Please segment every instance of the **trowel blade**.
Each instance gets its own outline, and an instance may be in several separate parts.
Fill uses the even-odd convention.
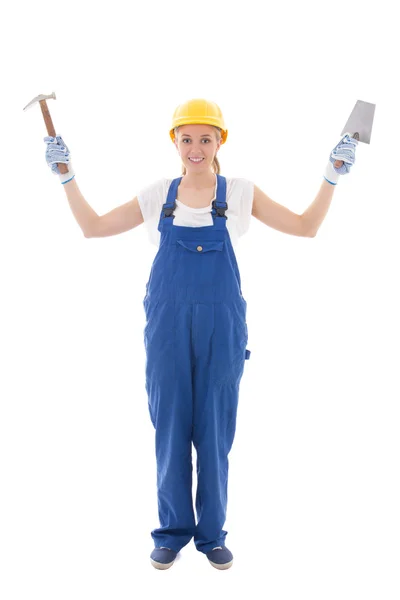
[[[358,99],[340,135],[347,133],[351,135],[357,131],[359,134],[359,141],[369,144],[370,141],[375,109],[375,104],[359,100]]]

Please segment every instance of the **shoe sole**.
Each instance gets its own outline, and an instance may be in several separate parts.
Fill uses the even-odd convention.
[[[215,568],[221,570],[223,570],[227,569],[231,567],[233,563],[233,560],[230,561],[230,562],[222,564],[218,564],[213,562],[209,559],[208,559],[211,565]]]
[[[160,570],[165,570],[169,568],[174,564],[175,560],[169,563],[162,563],[155,561],[152,559],[150,559],[153,567]]]

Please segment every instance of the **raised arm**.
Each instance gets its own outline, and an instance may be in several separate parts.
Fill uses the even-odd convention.
[[[104,215],[100,216],[93,224],[92,229],[86,237],[103,237],[115,235],[125,232],[134,228],[143,223],[144,221],[139,205],[137,196],[134,199],[122,205],[117,207]]]
[[[303,237],[309,237],[302,216],[293,212],[284,206],[275,202],[254,184],[254,191],[252,211],[253,216],[268,226],[285,233]]]
[[[317,232],[327,213],[331,203],[334,191],[336,186],[331,184],[324,178],[314,201],[310,205],[301,215],[294,213],[287,208],[277,203],[272,200],[256,186],[254,186],[254,193],[252,215],[267,225],[284,233],[305,237],[315,237]]]
[[[130,201],[122,205],[117,207],[104,215],[100,216],[94,211],[86,201],[80,191],[75,177],[63,186],[66,192],[70,207],[86,238],[112,236],[129,230],[143,223],[143,217],[139,205],[137,197]]]

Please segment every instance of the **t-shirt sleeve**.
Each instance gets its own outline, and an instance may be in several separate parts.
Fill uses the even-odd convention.
[[[237,220],[238,237],[240,237],[246,233],[250,227],[252,212],[254,189],[254,183],[251,181],[244,178],[238,178],[236,181],[238,188],[237,192],[240,197],[238,204],[238,222]]]
[[[160,235],[158,229],[158,224],[162,207],[166,200],[166,178],[162,178],[144,188],[137,194],[138,201],[150,242],[154,243],[156,245],[158,244]]]
[[[140,208],[145,222],[155,218],[157,213],[158,218],[161,211],[160,201],[162,203],[164,195],[164,177],[151,184],[143,188],[137,195]]]

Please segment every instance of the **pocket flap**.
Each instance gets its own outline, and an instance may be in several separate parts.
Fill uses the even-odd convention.
[[[177,243],[189,250],[200,254],[209,251],[223,251],[224,241],[205,241],[197,240],[199,241],[193,240],[177,240]]]

